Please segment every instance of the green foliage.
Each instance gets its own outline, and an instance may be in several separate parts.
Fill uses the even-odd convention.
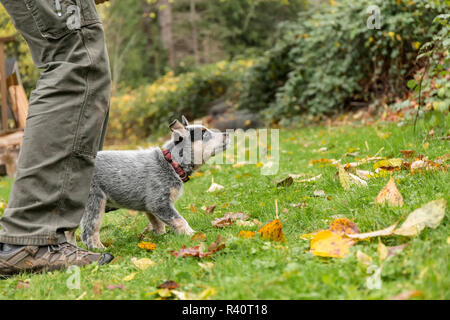
[[[406,81],[416,69],[415,60],[420,44],[430,40],[438,27],[432,24],[434,17],[445,10],[445,6],[438,1],[413,0],[409,1],[393,0],[342,0],[330,1],[330,5],[322,6],[318,11],[301,13],[296,21],[284,23],[280,31],[282,37],[278,42],[248,73],[244,81],[245,85],[241,95],[240,106],[265,113],[267,117],[276,120],[284,118],[294,119],[298,115],[304,112],[315,114],[339,112],[346,106],[354,104],[367,104],[377,98],[386,97],[388,101],[393,97],[401,96],[407,89]],[[369,29],[366,23],[370,15],[366,11],[370,5],[378,5],[381,13],[381,29]]]
[[[219,39],[224,51],[231,57],[242,55],[244,51],[252,49],[265,49],[272,44],[274,39],[279,35],[276,32],[276,28],[279,22],[295,18],[296,14],[303,8],[306,1],[300,0],[227,0],[214,1],[207,0],[200,5],[200,11],[203,7],[205,19],[201,23],[201,27],[212,31],[215,38]]]
[[[231,88],[236,91],[235,87],[241,85],[236,80],[253,62],[249,60],[237,60],[233,62],[222,61],[215,64],[207,65],[199,68],[194,71],[176,75],[171,71],[151,84],[142,86],[138,88],[125,90],[119,95],[112,98],[110,119],[107,138],[114,141],[120,141],[126,138],[130,143],[148,137],[151,132],[163,130],[167,130],[167,126],[173,119],[179,118],[182,113],[189,119],[197,118],[205,115],[212,101],[226,94]]]

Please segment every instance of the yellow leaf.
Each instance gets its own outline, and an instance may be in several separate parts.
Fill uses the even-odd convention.
[[[250,231],[241,230],[238,234],[238,237],[245,238],[245,239],[252,238],[255,236],[256,232]]]
[[[338,172],[340,184],[345,190],[349,190],[351,186],[352,183],[351,178],[349,174],[344,168],[343,166],[339,166]]]
[[[409,214],[407,218],[401,226],[401,227],[395,230],[394,234],[406,236],[415,236],[419,234],[425,227],[429,227],[433,229],[437,228],[445,215],[446,201],[443,199],[439,199],[430,202],[415,210]]]
[[[340,235],[351,234],[355,234],[360,233],[360,231],[358,227],[355,223],[350,220],[346,218],[339,218],[334,220],[331,224],[329,228],[329,230],[335,233]]]
[[[396,186],[393,178],[391,175],[390,179],[386,185],[380,192],[376,198],[375,200],[375,204],[384,204],[387,202],[388,205],[395,206],[402,206],[403,204],[403,198]]]
[[[156,244],[150,242],[146,242],[142,241],[144,242],[140,242],[138,245],[139,248],[149,251],[151,250],[155,250],[156,248]]]
[[[354,244],[353,240],[345,238],[329,230],[325,230],[317,233],[311,241],[310,248],[311,252],[315,255],[325,257],[341,258],[349,253],[349,248]]]
[[[372,263],[372,258],[368,255],[359,250],[358,250],[356,255],[358,262],[366,268],[368,268]]]
[[[155,265],[155,262],[147,258],[137,259],[136,258],[132,259],[133,264],[139,269],[144,270],[145,270],[149,267]]]
[[[194,241],[198,241],[202,242],[206,241],[206,234],[201,232],[198,232],[196,233],[190,238]]]
[[[282,242],[286,241],[285,237],[282,231],[282,224],[280,220],[281,219],[275,219],[264,226],[258,230],[258,232],[261,236],[264,240],[265,239]]]
[[[122,279],[124,281],[129,281],[133,280],[135,276],[137,273],[138,272],[134,272],[130,274]]]
[[[376,162],[373,166],[373,168],[374,170],[381,167],[401,167],[402,163],[402,159],[398,158],[394,158],[392,159],[387,159]]]
[[[382,261],[386,259],[388,255],[388,250],[386,246],[385,246],[380,240],[377,249],[377,251],[380,261]]]

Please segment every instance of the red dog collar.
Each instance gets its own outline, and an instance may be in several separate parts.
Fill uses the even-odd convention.
[[[181,167],[180,164],[172,159],[172,156],[169,150],[165,150],[161,149],[165,158],[171,165],[180,178],[184,183],[188,181],[189,181],[189,177]]]

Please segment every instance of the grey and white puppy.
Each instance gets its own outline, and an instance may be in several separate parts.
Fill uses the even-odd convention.
[[[228,147],[229,138],[227,133],[212,131],[201,125],[190,125],[183,115],[182,122],[176,120],[169,125],[172,132],[172,138],[163,145],[162,149],[169,151],[172,161],[176,161],[174,167],[168,160],[160,148],[152,148],[144,150],[118,151],[102,151],[98,153],[92,182],[85,212],[81,222],[81,238],[88,248],[104,248],[101,242],[99,233],[106,207],[117,208],[125,208],[145,212],[151,224],[151,228],[155,234],[165,234],[165,226],[169,225],[178,234],[191,234],[195,232],[174,207],[174,202],[182,195],[183,183],[182,176],[175,170],[177,162],[184,173],[188,176],[211,157]],[[66,232],[66,236],[69,242],[75,242],[74,231]]]

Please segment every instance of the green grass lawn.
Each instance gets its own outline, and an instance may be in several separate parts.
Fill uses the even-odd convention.
[[[133,215],[124,210],[109,213],[106,217],[101,231],[102,241],[111,244],[107,250],[116,257],[114,263],[99,268],[93,265],[81,269],[80,289],[68,289],[65,282],[72,275],[64,271],[35,275],[22,275],[0,281],[0,299],[143,299],[154,299],[160,297],[153,293],[157,286],[166,280],[176,281],[180,286],[177,291],[198,294],[208,289],[211,299],[384,299],[409,290],[420,290],[426,299],[450,299],[448,204],[446,215],[437,229],[426,228],[415,239],[396,236],[381,238],[386,247],[407,243],[406,247],[400,254],[385,261],[381,276],[382,289],[368,289],[366,285],[367,272],[357,261],[355,253],[359,250],[371,256],[375,264],[379,265],[377,251],[378,239],[358,242],[343,259],[317,257],[309,252],[309,241],[301,240],[300,235],[326,228],[337,217],[347,217],[358,225],[362,233],[387,227],[413,210],[434,199],[443,198],[449,202],[450,179],[448,172],[436,171],[412,175],[407,171],[395,171],[394,176],[405,203],[402,208],[374,207],[374,199],[387,182],[390,176],[369,179],[367,187],[353,187],[349,192],[342,188],[336,175],[336,167],[328,165],[308,165],[311,159],[329,158],[341,159],[344,164],[356,158],[344,156],[350,148],[359,150],[361,157],[374,154],[383,147],[379,155],[387,157],[402,157],[400,150],[413,149],[417,153],[426,155],[432,160],[449,152],[449,141],[429,138],[424,140],[422,135],[415,135],[411,127],[387,126],[365,127],[318,127],[295,130],[280,130],[280,168],[277,175],[268,177],[260,174],[261,168],[254,164],[236,168],[231,165],[207,165],[201,168],[201,172],[185,185],[184,194],[175,205],[194,230],[206,233],[208,245],[221,234],[226,242],[226,248],[207,258],[176,258],[169,253],[182,247],[199,244],[186,236],[180,236],[171,231],[161,236],[147,234],[143,240],[156,243],[157,249],[148,253],[138,247],[139,235],[148,223],[144,214]],[[264,223],[275,218],[275,199],[278,199],[279,214],[287,241],[281,244],[260,239],[243,239],[236,237],[240,230],[257,230],[257,227],[240,227],[235,224],[218,230],[210,221],[229,212],[241,211]],[[305,173],[308,178],[323,173],[322,179],[308,183],[295,183],[287,187],[277,187],[274,181],[284,178],[290,173]],[[140,258],[147,257],[154,261],[155,265],[145,270],[138,270],[131,261],[132,257]],[[0,195],[6,202],[12,180],[6,179],[0,181]],[[207,193],[212,178],[226,188],[221,193]],[[207,216],[200,207],[218,204],[213,214]],[[313,197],[314,190],[324,190],[328,197]],[[211,262],[213,266],[209,269],[202,268],[199,263]],[[124,281],[124,277],[137,272],[133,280]],[[107,289],[112,284],[123,285],[122,289]],[[291,204],[305,202],[307,206],[294,208]],[[383,140],[378,133],[393,133]],[[370,170],[373,163],[360,167]],[[27,281],[29,285],[18,285],[19,281]],[[327,151],[317,152],[322,147],[327,147]],[[197,211],[190,209],[193,204]]]

